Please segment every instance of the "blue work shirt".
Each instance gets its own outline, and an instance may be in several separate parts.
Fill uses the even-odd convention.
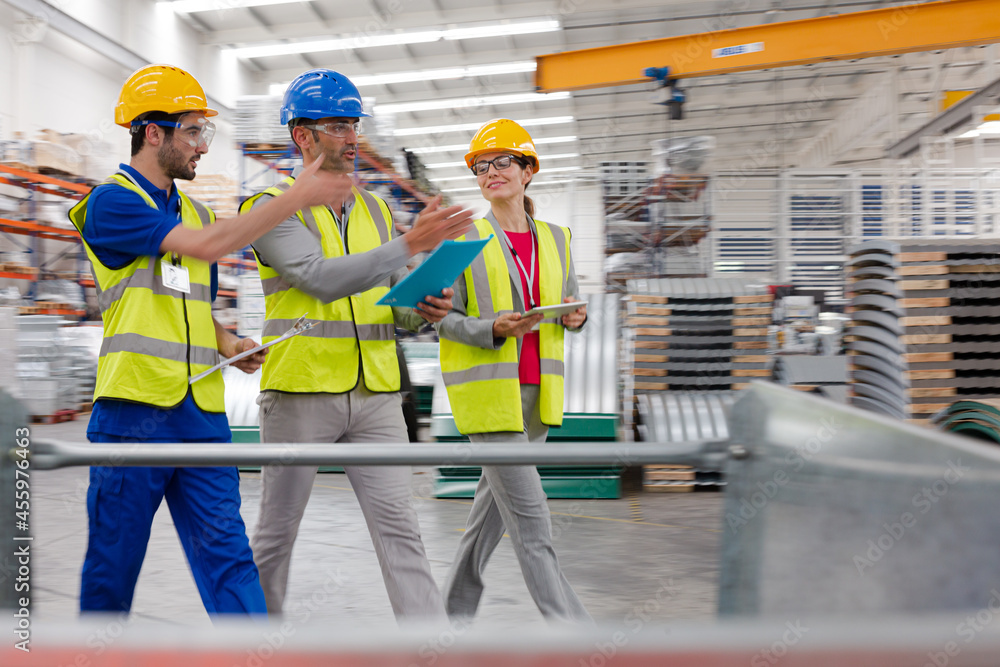
[[[159,189],[129,165],[120,164],[119,168],[130,175],[158,206],[156,210],[135,193],[118,186],[100,186],[93,191],[88,201],[84,238],[100,261],[112,269],[124,267],[140,256],[160,256],[160,247],[165,237],[180,221],[180,198],[175,185],[168,191]],[[190,391],[178,407],[167,409],[115,399],[101,399],[95,402],[87,433],[90,441],[102,441],[99,435],[133,438],[137,441],[152,440],[216,440],[229,441],[231,434],[225,414],[205,412],[197,406]],[[218,265],[211,266],[211,293],[214,302],[218,288]]]

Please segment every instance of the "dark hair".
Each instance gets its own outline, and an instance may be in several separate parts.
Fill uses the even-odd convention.
[[[302,152],[294,137],[294,129],[298,126],[313,122],[313,119],[303,118],[292,118],[288,124],[288,129],[293,143],[300,153]],[[318,141],[318,134],[316,130],[310,130],[314,136],[314,141]]]
[[[137,155],[145,143],[146,125],[138,125],[130,128],[131,136],[131,157]],[[137,117],[135,120],[149,120],[179,122],[179,119],[187,112],[181,113],[170,114],[160,111],[151,111]],[[166,138],[172,137],[175,128],[171,127],[162,127]]]

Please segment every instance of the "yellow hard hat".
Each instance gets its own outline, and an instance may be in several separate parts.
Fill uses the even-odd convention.
[[[123,127],[130,127],[131,122],[142,114],[152,111],[159,111],[171,114],[198,111],[204,112],[206,116],[216,116],[218,112],[208,107],[206,96],[200,84],[190,73],[177,67],[168,65],[154,64],[139,69],[130,76],[122,87],[115,109],[115,123]]]
[[[532,138],[526,130],[513,120],[501,118],[488,121],[479,129],[470,142],[469,151],[465,156],[466,165],[471,168],[479,155],[492,152],[503,152],[508,151],[526,158],[532,164],[534,172],[539,171],[539,159]]]

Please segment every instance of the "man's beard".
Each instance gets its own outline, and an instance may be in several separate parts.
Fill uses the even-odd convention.
[[[196,175],[195,170],[188,165],[189,158],[185,158],[181,152],[176,148],[172,140],[163,144],[157,153],[158,165],[164,171],[165,175],[172,179],[193,180]]]
[[[350,174],[354,172],[354,161],[344,157],[344,153],[351,151],[357,152],[356,144],[350,146],[346,146],[335,154],[325,153],[323,168],[325,171],[329,171],[337,173],[345,173]]]

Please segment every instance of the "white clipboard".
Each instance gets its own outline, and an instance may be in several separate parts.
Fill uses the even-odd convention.
[[[307,314],[305,314],[296,321],[292,327],[281,336],[269,342],[245,351],[226,359],[218,364],[207,370],[194,376],[189,379],[189,385],[221,369],[271,346],[291,338],[309,330],[317,324],[317,322],[304,323]]]

